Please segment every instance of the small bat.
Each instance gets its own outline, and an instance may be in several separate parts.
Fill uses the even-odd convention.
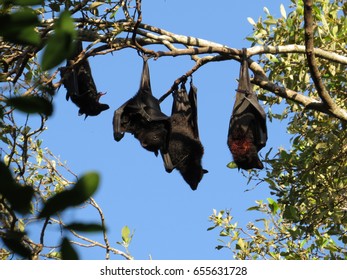
[[[75,60],[78,56],[83,50],[81,41],[77,41],[77,46],[76,50],[71,59],[67,60],[66,67],[62,67],[60,70],[61,77],[64,78],[63,84],[67,91],[66,96],[67,102],[71,97],[71,101],[79,107],[79,115],[85,114],[87,119],[87,116],[94,116],[99,115],[103,111],[109,109],[109,105],[103,104],[99,102],[100,98],[104,93],[97,92],[96,86],[92,76],[91,69],[89,63],[87,59],[85,59],[70,70],[68,69],[72,64],[71,60]]]
[[[170,162],[164,158],[164,164],[166,171],[170,173],[175,168],[179,171],[183,178],[188,183],[192,190],[196,190],[198,185],[204,174],[208,172],[208,171],[202,168],[201,162],[204,150],[199,138],[197,118],[197,88],[191,83],[190,91],[188,96],[184,83],[179,90],[174,91],[173,96],[173,102],[171,120],[171,130],[168,149]]]
[[[239,169],[241,168],[246,170],[254,168],[262,169],[263,165],[258,156],[258,151],[262,149],[266,144],[267,138],[266,115],[263,109],[258,102],[257,95],[253,92],[248,71],[248,64],[246,54],[246,49],[243,49],[243,56],[240,69],[239,82],[232,114],[229,125],[228,135],[228,139],[227,143],[232,154],[235,162]]]
[[[148,62],[147,63],[148,57],[143,55],[143,67],[139,89],[135,96],[130,99],[126,102],[114,112],[113,125],[114,139],[119,142],[123,137],[125,132],[133,134],[139,141],[142,147],[149,151],[154,152],[157,157],[159,150],[165,158],[167,157],[168,137],[170,130],[170,118],[161,111],[158,99],[152,95]]]

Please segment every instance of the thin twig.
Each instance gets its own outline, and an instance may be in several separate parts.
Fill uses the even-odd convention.
[[[105,218],[102,210],[93,198],[91,196],[90,201],[91,205],[96,208],[100,216],[102,226],[103,230],[103,235],[106,247],[106,260],[110,259],[110,254],[109,254],[111,246],[110,246],[106,231],[106,227]]]

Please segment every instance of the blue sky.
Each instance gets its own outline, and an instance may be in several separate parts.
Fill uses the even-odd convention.
[[[231,170],[225,166],[233,159],[226,144],[229,120],[233,105],[239,70],[239,63],[232,61],[211,63],[201,68],[194,76],[194,82],[198,90],[198,108],[200,137],[205,149],[203,160],[203,167],[209,170],[195,192],[190,189],[177,171],[166,173],[161,159],[143,149],[135,138],[128,133],[120,142],[113,141],[112,126],[113,112],[137,92],[142,66],[142,59],[131,49],[104,56],[93,57],[89,60],[98,90],[107,93],[101,100],[112,107],[97,117],[78,117],[78,109],[73,103],[65,101],[65,89],[61,88],[56,96],[54,116],[47,122],[48,129],[43,135],[43,147],[47,147],[62,159],[67,161],[69,168],[79,175],[92,170],[98,171],[101,176],[101,184],[94,198],[102,208],[105,216],[111,245],[120,249],[116,242],[121,240],[120,233],[124,224],[136,231],[128,251],[137,259],[232,259],[232,253],[227,250],[216,251],[218,231],[206,231],[212,224],[207,220],[213,209],[221,210],[230,208],[235,220],[243,227],[249,221],[254,219],[254,214],[245,210],[254,204],[255,200],[269,198],[269,189],[264,185],[249,191],[254,185],[236,169]],[[144,1],[142,5],[143,13],[143,22],[165,29],[174,33],[202,38],[236,48],[249,47],[250,43],[244,38],[252,33],[252,27],[247,20],[247,16],[257,20],[259,16],[265,17],[263,7],[267,7],[274,16],[280,16],[280,4],[283,3],[287,10],[291,1],[265,0],[224,1],[172,0]],[[153,94],[158,97],[167,91],[175,80],[190,69],[195,63],[188,57],[164,58],[149,61]],[[279,147],[288,147],[289,136],[286,132],[285,123],[268,123],[269,139],[266,147],[260,152],[263,156],[272,146],[276,152]],[[65,214],[64,218],[90,221],[98,221],[98,216],[95,210],[81,209],[77,211],[71,209]],[[84,249],[77,249],[83,259],[104,259],[105,251],[97,248]],[[172,98],[168,97],[162,104],[162,110],[170,115]],[[49,231],[55,239],[61,233],[53,228]],[[102,242],[101,234],[88,236]],[[111,259],[122,259],[113,254]]]

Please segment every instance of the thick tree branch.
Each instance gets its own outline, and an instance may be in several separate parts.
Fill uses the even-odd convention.
[[[314,44],[314,27],[312,11],[313,5],[313,0],[305,0],[304,3],[305,40],[306,52],[307,60],[312,79],[316,88],[317,92],[321,99],[323,104],[327,107],[327,111],[331,114],[343,119],[347,120],[347,112],[338,107],[334,101],[329,94],[324,84],[317,65],[315,57]]]
[[[330,111],[328,110],[327,109],[325,105],[317,100],[304,95],[290,89],[285,88],[275,84],[260,76],[256,75],[252,80],[251,82],[256,85],[279,96],[289,100],[291,100],[302,105],[307,108],[316,110],[320,112],[332,115]]]

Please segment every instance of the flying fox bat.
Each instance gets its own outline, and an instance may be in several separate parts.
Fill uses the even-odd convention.
[[[64,78],[63,84],[67,91],[66,96],[66,100],[70,100],[68,99],[71,98],[72,102],[79,107],[79,115],[85,114],[87,118],[87,116],[94,116],[98,115],[103,111],[109,109],[109,105],[103,104],[99,102],[100,98],[104,93],[97,92],[97,88],[93,79],[91,69],[89,63],[87,59],[85,59],[70,70],[69,68],[72,64],[72,60],[75,60],[82,51],[83,50],[81,41],[77,41],[76,46],[77,44],[76,50],[73,55],[72,58],[67,60],[66,67],[62,67],[60,70],[61,77]]]
[[[170,173],[175,168],[179,171],[183,178],[188,183],[192,190],[196,190],[198,185],[202,178],[204,173],[209,172],[202,168],[201,162],[204,150],[199,138],[199,135],[197,119],[197,88],[191,83],[190,91],[188,96],[184,83],[179,90],[174,91],[173,96],[173,102],[171,120],[171,130],[168,149],[170,162],[168,162],[164,157],[164,163],[166,171]]]
[[[248,71],[248,64],[246,54],[246,49],[243,49],[243,56],[240,69],[239,82],[232,114],[229,125],[228,135],[228,139],[227,143],[232,154],[235,162],[239,169],[241,168],[246,170],[254,168],[262,169],[263,165],[258,156],[258,151],[262,149],[266,144],[267,138],[266,115],[263,109],[258,102],[257,95],[253,92]]]
[[[139,141],[142,147],[158,155],[158,151],[161,151],[163,157],[170,161],[167,157],[168,140],[168,136],[170,132],[170,118],[163,113],[161,111],[158,99],[152,95],[148,62],[147,63],[148,57],[143,55],[143,67],[139,89],[135,96],[130,99],[126,102],[114,112],[113,125],[114,139],[119,142],[123,137],[125,132],[133,134]]]

